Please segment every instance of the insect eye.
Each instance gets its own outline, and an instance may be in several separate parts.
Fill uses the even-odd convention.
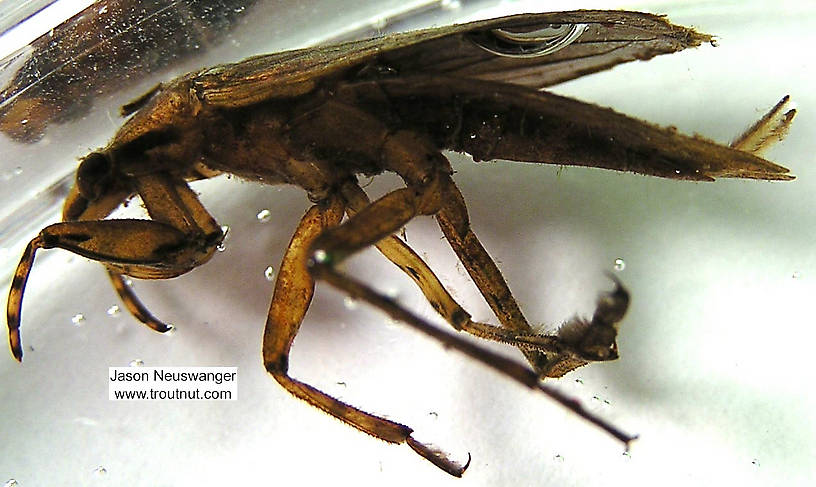
[[[79,190],[83,197],[89,200],[94,200],[102,193],[104,186],[110,178],[112,167],[111,163],[104,154],[97,152],[93,152],[83,159],[78,169],[76,183]]]
[[[504,28],[472,33],[470,37],[471,41],[481,48],[499,56],[517,58],[530,58],[544,56],[559,51],[574,42],[587,28],[588,24],[550,24],[544,27],[532,30],[525,30],[524,27]]]

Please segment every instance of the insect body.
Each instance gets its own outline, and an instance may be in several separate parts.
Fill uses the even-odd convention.
[[[28,246],[17,269],[8,300],[8,322],[12,354],[22,359],[19,329],[23,291],[37,248],[61,248],[103,263],[125,305],[138,320],[160,332],[169,328],[149,313],[123,281],[123,275],[149,279],[176,277],[208,261],[224,236],[187,182],[224,173],[268,184],[292,184],[302,187],[315,205],[303,216],[280,266],[263,339],[264,364],[269,373],[292,394],[359,429],[385,441],[405,444],[450,474],[459,475],[466,469],[414,439],[410,427],[364,412],[288,375],[288,353],[312,298],[315,279],[321,279],[537,391],[543,392],[624,442],[634,439],[540,382],[542,377],[558,377],[589,362],[617,359],[617,328],[630,298],[621,285],[600,300],[591,320],[573,319],[553,335],[537,334],[522,314],[500,272],[470,227],[466,206],[442,150],[465,151],[478,160],[504,159],[553,164],[585,165],[679,179],[706,181],[721,177],[787,180],[787,169],[754,155],[784,134],[795,112],[786,110],[787,97],[729,148],[659,128],[596,106],[540,91],[544,87],[621,63],[696,46],[711,38],[651,15],[629,12],[584,11],[515,16],[264,56],[188,74],[156,88],[122,109],[129,118],[108,146],[84,157],[77,172],[76,182],[64,206],[63,222],[46,227]],[[337,263],[371,244],[415,281],[435,310],[457,330],[519,347],[532,367],[524,366],[441,330],[366,285],[337,270]],[[426,263],[394,233],[418,215],[434,215],[445,237],[498,318],[501,327],[475,321],[448,293]],[[358,175],[375,175],[387,171],[397,173],[406,185],[371,203],[356,181]],[[135,194],[142,198],[151,220],[112,220],[105,217]]]

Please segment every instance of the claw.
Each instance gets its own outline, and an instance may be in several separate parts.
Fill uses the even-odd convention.
[[[463,465],[450,459],[447,454],[435,448],[415,440],[412,436],[408,436],[406,442],[413,450],[450,475],[457,477],[461,477],[462,475],[469,466],[471,462],[471,456],[468,452],[468,458],[465,464]]]
[[[623,286],[620,280],[612,273],[606,272],[607,277],[611,279],[616,286],[612,291],[601,296],[598,302],[598,306],[593,316],[592,323],[604,323],[617,329],[620,322],[627,311],[630,300],[630,296],[627,290]]]
[[[566,343],[572,346],[576,355],[587,362],[614,360],[618,358],[618,351],[616,341],[619,324],[628,308],[630,298],[628,293],[618,278],[610,273],[606,275],[614,282],[615,287],[611,292],[603,294],[599,299],[592,321],[576,320],[560,328],[558,336]]]

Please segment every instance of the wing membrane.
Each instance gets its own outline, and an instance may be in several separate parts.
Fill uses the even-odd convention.
[[[195,87],[201,98],[211,105],[230,107],[246,106],[270,98],[291,96],[310,92],[320,80],[369,63],[385,66],[404,76],[414,73],[444,73],[449,76],[498,81],[540,88],[637,59],[648,59],[660,54],[675,52],[708,41],[710,37],[690,29],[673,25],[661,17],[637,12],[582,11],[519,15],[404,33],[339,44],[252,57],[239,63],[217,66],[199,73],[195,79]],[[473,33],[502,29],[532,28],[576,23],[587,24],[586,30],[571,44],[552,54],[531,58],[508,58],[486,51],[472,41]]]
[[[461,27],[471,26],[470,32],[488,29],[515,27],[533,27],[550,24],[586,24],[587,28],[573,43],[553,53],[541,57],[517,58],[498,56],[479,47],[465,34],[457,34],[433,41],[433,47],[429,49],[427,44],[412,45],[380,56],[384,61],[395,66],[402,75],[412,73],[437,73],[452,76],[497,81],[539,88],[549,86],[635,60],[646,60],[658,55],[675,52],[710,41],[712,37],[670,23],[662,17],[644,13],[617,11],[577,11],[507,17],[500,24],[488,26],[466,24]]]

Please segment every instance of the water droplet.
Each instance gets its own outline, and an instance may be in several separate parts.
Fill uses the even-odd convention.
[[[273,281],[275,277],[275,271],[274,267],[270,266],[267,266],[264,271],[264,275],[267,281]]]
[[[674,171],[676,175],[677,173],[678,175],[682,173],[681,172],[679,169],[677,169]]]
[[[94,470],[94,473],[98,475],[99,476],[103,476],[107,474],[107,471],[105,467],[100,465],[101,466],[97,466]]]
[[[614,261],[614,270],[618,271],[622,271],[625,269],[626,265],[625,261],[621,258],[616,258]]]
[[[24,119],[19,122],[21,123],[19,124],[24,125],[28,124],[29,120],[30,119]]]
[[[343,301],[344,307],[349,310],[353,310],[357,308],[358,306],[358,301],[350,296],[346,296]]]
[[[262,209],[257,213],[256,217],[259,222],[265,223],[271,220],[271,211],[267,209]]]
[[[792,278],[794,279],[798,279],[802,277],[802,275],[800,271],[794,271],[792,274]]]
[[[447,10],[456,10],[461,8],[461,1],[459,0],[442,0],[441,5],[442,9]]]
[[[5,482],[3,487],[18,487],[19,485],[17,481],[15,479],[11,478]]]
[[[108,316],[112,317],[116,317],[120,315],[121,310],[119,306],[117,305],[113,305],[108,308],[106,312]]]
[[[71,319],[72,324],[76,326],[80,326],[85,320],[86,319],[83,313],[76,313]]]
[[[477,137],[478,136],[474,133],[471,133],[469,136],[470,139],[476,139]]]
[[[131,361],[130,361],[128,365],[131,367],[140,367],[144,365],[144,362],[140,359],[135,359]]]

